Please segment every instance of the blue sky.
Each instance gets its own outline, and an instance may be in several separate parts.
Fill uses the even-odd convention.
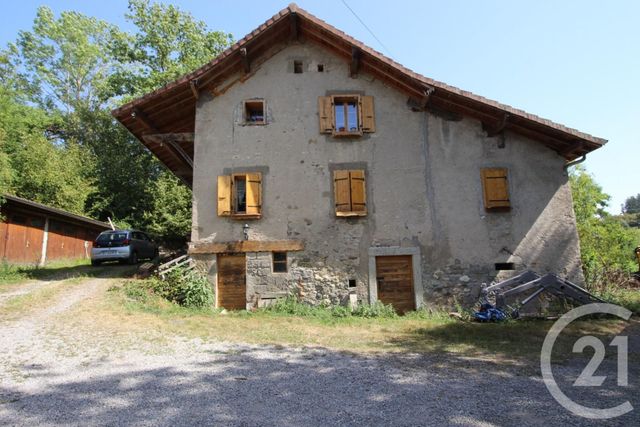
[[[381,46],[339,0],[308,1],[298,0],[299,6],[415,71],[427,76],[597,136],[609,139],[608,145],[587,156],[586,167],[612,198],[610,210],[616,214],[627,197],[640,193],[640,26],[640,2],[636,1],[545,0],[527,1],[488,0],[410,1],[345,0],[389,50]],[[227,1],[181,0],[172,2],[207,23],[210,28],[230,32],[238,40],[288,4],[284,1],[263,0]],[[21,0],[5,3],[0,21],[0,45],[15,40],[19,30],[30,29],[38,5],[47,5],[55,11],[73,10],[100,18],[125,28],[126,0],[91,1],[87,0]]]

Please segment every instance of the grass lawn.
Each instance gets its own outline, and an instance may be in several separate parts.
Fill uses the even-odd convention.
[[[125,281],[109,290],[106,297],[83,307],[82,312],[74,314],[77,325],[93,322],[107,333],[121,334],[123,328],[146,335],[146,339],[164,339],[170,335],[207,340],[295,346],[319,346],[338,350],[369,353],[383,352],[438,353],[453,353],[477,357],[488,357],[513,361],[537,358],[545,336],[553,322],[534,320],[509,321],[497,324],[484,324],[455,320],[442,313],[416,312],[403,317],[381,318],[335,317],[328,311],[326,315],[296,316],[261,310],[253,312],[241,311],[222,314],[218,311],[186,309],[163,299],[147,291],[142,281]],[[610,319],[596,319],[573,323],[556,344],[557,349],[571,354],[571,347],[577,338],[586,334],[598,336],[605,339],[618,333],[627,326],[624,322]]]
[[[14,265],[3,262],[0,262],[0,293],[14,289],[11,285],[19,284],[31,280],[51,281],[56,280],[79,279],[90,277],[109,275],[111,271],[119,271],[124,269],[134,271],[137,266],[132,266],[122,267],[115,265],[104,264],[97,267],[91,265],[90,260],[86,259],[79,260],[65,260],[52,262],[43,267],[31,265]]]

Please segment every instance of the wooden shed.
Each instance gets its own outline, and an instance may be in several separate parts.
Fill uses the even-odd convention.
[[[86,217],[10,195],[3,195],[5,200],[0,209],[0,260],[11,263],[43,265],[52,260],[89,258],[93,242],[99,233],[110,228],[109,224]]]

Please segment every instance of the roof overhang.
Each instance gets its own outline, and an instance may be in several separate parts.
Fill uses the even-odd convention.
[[[106,223],[84,216],[76,214],[19,197],[5,194],[6,195],[0,195],[5,201],[0,210],[20,210],[26,212],[34,213],[58,219],[92,228],[105,229],[111,229],[110,225]]]
[[[350,64],[350,74],[368,73],[409,96],[408,105],[417,110],[426,110],[450,117],[470,116],[480,121],[489,136],[497,135],[506,130],[516,132],[539,142],[556,151],[569,162],[604,145],[607,141],[474,94],[415,73],[340,31],[295,5],[291,4],[207,64],[169,84],[113,110],[112,114],[179,178],[190,186],[192,181],[196,103],[204,90],[218,97],[232,85],[251,76],[257,66],[291,42],[299,41],[316,43],[332,52]]]

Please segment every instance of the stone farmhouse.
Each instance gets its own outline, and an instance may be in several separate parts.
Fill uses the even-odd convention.
[[[481,284],[526,268],[542,273],[551,271],[581,284],[579,243],[566,168],[607,141],[439,82],[409,70],[292,4],[201,68],[113,111],[114,116],[193,190],[193,226],[189,253],[207,267],[218,305],[233,310],[263,305],[276,296],[291,294],[312,304],[372,303],[378,300],[392,304],[400,312],[457,301],[471,303],[478,297]]]

